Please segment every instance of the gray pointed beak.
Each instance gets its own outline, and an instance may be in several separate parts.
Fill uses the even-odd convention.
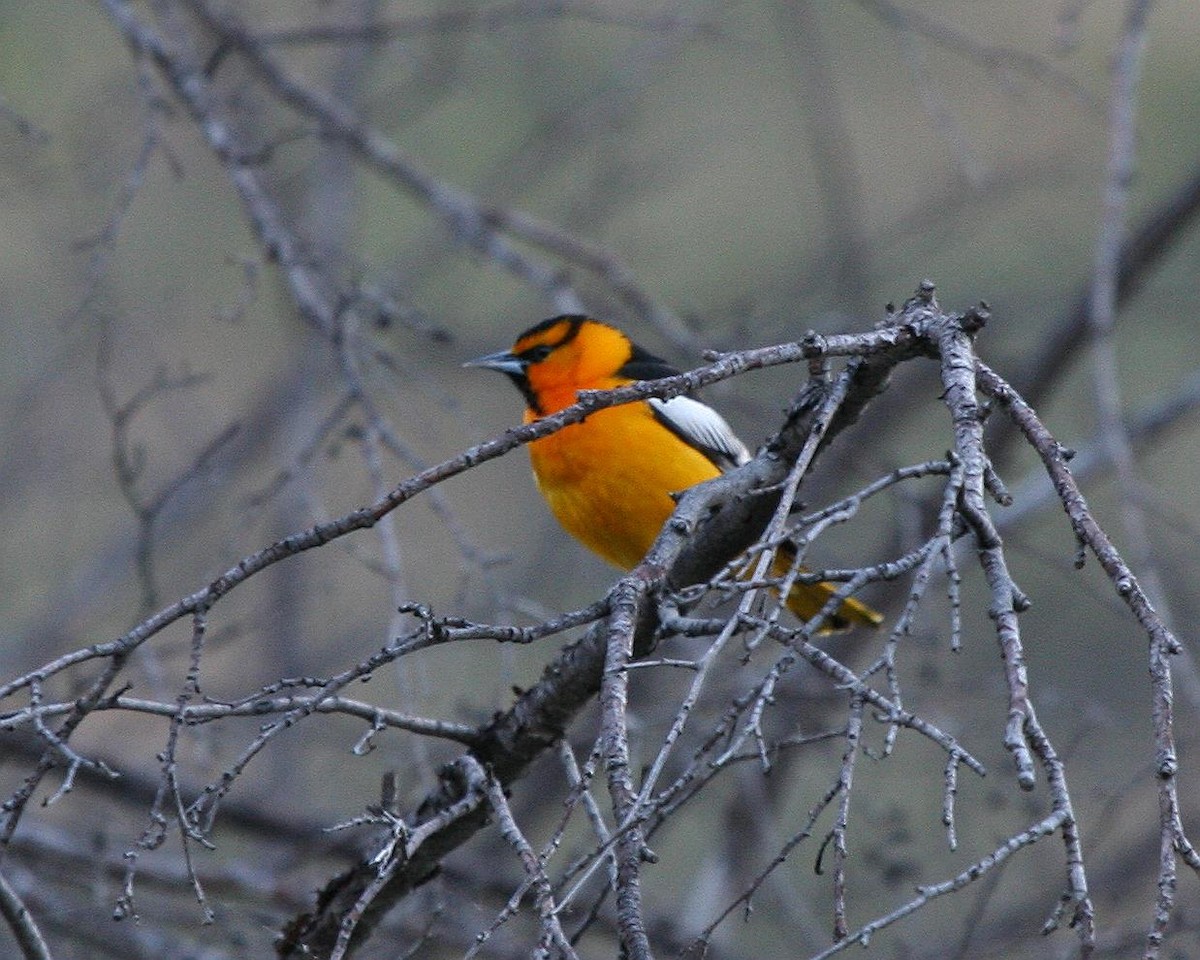
[[[461,366],[490,369],[516,377],[523,376],[525,371],[525,362],[509,351],[501,351],[464,362]]]

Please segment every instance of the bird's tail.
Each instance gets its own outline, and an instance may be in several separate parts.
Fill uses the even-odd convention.
[[[788,609],[799,619],[807,621],[816,615],[825,605],[838,588],[837,584],[821,582],[814,584],[795,584],[789,592],[786,602]],[[821,629],[821,633],[839,632],[861,625],[876,627],[884,620],[882,614],[854,598],[847,598]],[[772,577],[784,577],[795,563],[795,549],[789,544],[785,543],[778,549],[772,569]]]

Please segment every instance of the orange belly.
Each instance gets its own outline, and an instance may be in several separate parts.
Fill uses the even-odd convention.
[[[640,403],[599,411],[584,421],[530,444],[530,454],[536,483],[562,526],[597,554],[622,569],[630,569],[642,559],[675,507],[672,495],[718,475],[718,469],[705,456],[671,434],[655,418],[647,404]]]

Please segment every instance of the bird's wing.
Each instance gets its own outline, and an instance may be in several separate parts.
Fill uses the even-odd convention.
[[[723,471],[742,465],[751,459],[751,453],[722,416],[706,404],[686,396],[678,396],[667,400],[650,398],[648,402],[657,419],[680,438],[701,452]]]

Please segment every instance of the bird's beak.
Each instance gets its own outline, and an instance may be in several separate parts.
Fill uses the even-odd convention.
[[[473,367],[490,369],[516,377],[524,376],[526,363],[509,351],[501,351],[464,362],[462,367]]]

